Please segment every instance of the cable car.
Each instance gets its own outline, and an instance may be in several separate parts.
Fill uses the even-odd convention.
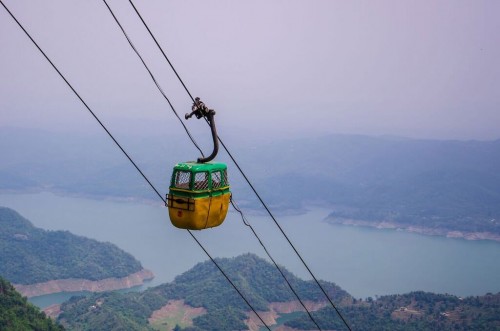
[[[224,220],[227,214],[230,198],[229,184],[227,178],[227,166],[223,163],[201,163],[188,162],[177,164],[174,168],[171,180],[171,184],[167,198],[167,205],[169,209],[169,216],[173,225],[179,228],[197,230],[219,226]]]
[[[196,161],[179,163],[174,167],[166,200],[166,206],[168,207],[170,220],[175,227],[192,230],[200,230],[218,226],[222,224],[227,214],[231,196],[227,173],[227,165],[223,163],[211,162],[215,157],[218,151],[218,139],[216,131],[214,118],[215,112],[207,108],[197,97],[190,114],[186,114],[185,118],[188,119],[195,114],[197,118],[206,118],[211,128],[214,147],[212,154],[206,158],[200,158]]]

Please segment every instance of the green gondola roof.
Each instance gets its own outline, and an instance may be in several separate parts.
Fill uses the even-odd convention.
[[[187,161],[189,162],[184,162],[176,164],[174,168],[176,170],[181,170],[193,172],[213,171],[216,170],[223,170],[227,169],[227,165],[225,163],[211,162],[203,163],[199,163],[192,161]]]

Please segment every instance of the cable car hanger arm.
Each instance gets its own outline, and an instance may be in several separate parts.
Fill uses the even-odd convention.
[[[192,107],[192,112],[185,115],[186,121],[194,115],[195,115],[197,119],[204,118],[207,120],[210,126],[211,130],[214,148],[211,154],[207,157],[201,157],[197,159],[197,163],[204,163],[208,162],[212,160],[216,157],[219,148],[217,131],[216,130],[214,116],[216,112],[212,109],[208,109],[208,107],[201,101],[199,97],[196,97]]]

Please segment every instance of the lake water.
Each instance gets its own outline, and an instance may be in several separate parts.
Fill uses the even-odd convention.
[[[278,221],[317,278],[334,282],[357,298],[422,290],[464,296],[500,292],[500,244],[495,242],[477,241],[426,236],[392,230],[384,230],[328,224],[323,221],[330,211],[315,207],[305,215],[278,217]],[[209,259],[187,232],[173,227],[169,222],[167,209],[161,205],[151,205],[138,203],[63,197],[48,193],[33,194],[0,194],[0,205],[14,209],[38,227],[51,230],[65,230],[102,241],[109,241],[135,256],[144,266],[155,273],[156,278],[145,286],[153,286],[170,281],[196,264]],[[231,257],[250,252],[266,258],[264,251],[248,228],[244,226],[238,214],[231,211],[221,227],[193,233],[213,257]],[[276,261],[303,279],[310,279],[309,275],[269,217],[251,215],[247,213],[247,217],[269,249]],[[72,294],[55,294],[30,299],[41,307],[67,299]]]

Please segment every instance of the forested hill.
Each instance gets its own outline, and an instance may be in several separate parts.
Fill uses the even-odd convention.
[[[193,319],[193,330],[243,330],[248,329],[244,322],[250,309],[222,275],[210,260],[199,264],[176,278],[173,282],[149,289],[142,293],[112,293],[96,294],[87,298],[75,298],[62,305],[63,312],[60,316],[60,321],[72,329],[106,330],[111,326],[102,321],[110,321],[129,330],[149,330],[148,319],[152,313],[173,300],[184,300],[184,303],[192,307],[204,307],[205,313]],[[247,254],[230,259],[217,259],[217,261],[229,277],[257,311],[269,311],[270,302],[290,302],[296,299],[275,267],[266,261],[252,254]],[[285,274],[303,300],[319,303],[324,303],[326,299],[313,282],[299,279],[285,269]],[[337,303],[352,302],[351,296],[333,283],[323,282],[322,284],[331,298]],[[95,309],[89,310],[92,305]]]
[[[99,280],[114,277],[124,277],[143,269],[141,264],[132,256],[110,243],[105,243],[72,234],[67,231],[48,231],[34,227],[31,222],[24,218],[12,209],[0,207],[0,275],[15,284],[33,284],[53,280],[75,278],[91,280]]]
[[[461,298],[450,295],[419,292],[414,292],[402,295],[392,295],[380,297],[376,300],[358,301],[351,305],[342,307],[343,314],[351,324],[351,329],[359,331],[412,331],[429,330],[452,331],[485,330],[500,330],[500,294],[488,294],[484,296]],[[340,330],[344,328],[343,324],[335,318],[335,312],[330,308],[325,308],[312,314],[320,322],[323,329],[334,330]],[[304,313],[302,316],[285,323],[288,327],[299,330],[311,330],[315,327]]]
[[[173,282],[149,289],[142,293],[123,293],[112,292],[97,294],[87,297],[75,297],[62,305],[62,313],[57,320],[70,329],[81,330],[107,330],[112,329],[137,330],[216,331],[249,329],[247,321],[250,310],[211,261],[198,264],[177,278]],[[333,283],[321,282],[353,330],[368,331],[471,330],[500,330],[500,294],[488,294],[484,296],[461,298],[452,295],[417,292],[399,295],[389,295],[374,299],[356,300]],[[295,298],[273,265],[254,255],[247,254],[229,259],[216,259],[223,269],[256,310],[264,316],[272,310],[276,303],[290,304]],[[324,302],[324,297],[312,282],[300,280],[285,270],[285,274],[304,301],[317,304],[312,313],[322,330],[345,330],[345,326],[334,310]],[[297,304],[294,309],[288,304],[288,311],[272,312],[286,318],[287,330],[313,330],[317,329],[306,314]],[[159,320],[149,318],[162,307],[169,307]],[[196,314],[192,314],[194,307],[201,307]],[[267,320],[270,327],[275,322]],[[171,304],[183,300],[180,305]]]
[[[31,304],[16,291],[12,285],[1,277],[0,278],[0,330],[5,331],[34,330],[53,331],[64,330],[64,328],[53,321],[40,311],[39,308]]]

